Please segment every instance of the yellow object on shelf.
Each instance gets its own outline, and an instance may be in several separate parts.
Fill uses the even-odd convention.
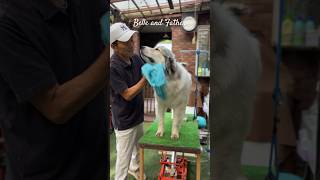
[[[284,46],[288,46],[292,45],[293,29],[293,22],[291,17],[289,16],[287,16],[284,20],[282,24],[282,45]]]

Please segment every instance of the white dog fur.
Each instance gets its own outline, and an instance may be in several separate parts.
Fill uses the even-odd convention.
[[[243,145],[249,130],[253,113],[253,108],[256,91],[256,85],[261,73],[261,65],[260,50],[258,42],[239,22],[226,8],[217,3],[212,3],[210,19],[211,21],[213,34],[211,52],[214,56],[213,77],[213,95],[212,102],[213,112],[212,116],[213,136],[213,180],[243,180],[248,179],[241,173],[241,157]]]
[[[167,82],[165,87],[166,97],[163,101],[155,92],[156,102],[155,106],[156,108],[156,116],[159,121],[158,128],[156,136],[162,137],[165,132],[164,127],[164,113],[166,112],[167,108],[171,108],[173,111],[173,117],[171,135],[172,139],[179,139],[179,130],[181,123],[185,116],[186,107],[188,102],[189,96],[191,89],[192,82],[190,73],[186,70],[184,66],[176,61],[174,54],[168,49],[165,47],[161,46],[156,48],[144,47],[141,48],[140,52],[142,59],[151,64],[156,63],[160,63],[165,65],[165,74]]]

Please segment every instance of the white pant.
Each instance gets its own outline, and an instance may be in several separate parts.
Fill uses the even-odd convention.
[[[143,133],[143,123],[140,124],[130,129],[120,131],[116,130],[115,129],[116,141],[116,146],[117,156],[115,172],[115,180],[126,180],[128,175],[129,165],[131,171],[137,171],[139,168],[139,157],[138,140],[142,137]],[[129,159],[131,159],[130,163]]]

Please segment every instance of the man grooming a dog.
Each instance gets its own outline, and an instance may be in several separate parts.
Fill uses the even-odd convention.
[[[125,180],[129,173],[139,180],[139,164],[138,141],[143,134],[144,108],[144,103],[142,90],[147,83],[147,80],[142,76],[141,69],[143,62],[139,56],[133,54],[133,35],[137,32],[131,30],[123,23],[115,23],[110,28],[110,42],[114,53],[111,58],[110,67],[111,102],[112,119],[113,125],[115,129],[117,158],[116,163],[115,176],[115,180]]]

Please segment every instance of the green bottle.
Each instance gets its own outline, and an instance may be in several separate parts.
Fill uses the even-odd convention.
[[[288,15],[287,15],[282,23],[282,45],[285,46],[291,46],[292,44],[293,28],[293,23],[292,18]]]
[[[201,76],[202,74],[202,68],[200,67],[198,67],[198,76]]]

